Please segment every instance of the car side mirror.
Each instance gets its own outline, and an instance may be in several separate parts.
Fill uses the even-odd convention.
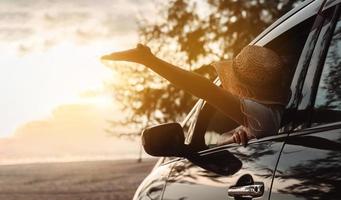
[[[184,137],[184,133],[182,128],[179,123],[166,123],[163,124],[146,128],[142,133],[142,144],[146,153],[147,153],[153,156],[166,157],[176,156],[177,157],[183,157],[187,148],[187,147],[184,143],[185,138]]]
[[[213,155],[205,153],[201,154],[192,149],[192,148],[184,143],[185,139],[183,130],[180,124],[176,123],[168,123],[150,127],[146,129],[142,132],[142,144],[146,153],[153,156],[164,157],[184,157],[196,165],[213,172],[224,175],[230,175],[236,173],[240,169],[242,165],[241,161],[228,151],[227,150],[215,152]]]

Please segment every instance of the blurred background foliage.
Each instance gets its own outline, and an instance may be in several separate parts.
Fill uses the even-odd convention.
[[[157,56],[171,63],[204,76],[213,81],[216,77],[215,71],[209,64],[215,61],[231,58],[268,26],[281,16],[299,4],[299,0],[252,0],[248,1],[226,0],[204,0],[200,1],[190,0],[174,0],[156,4],[158,18],[152,21],[145,18],[149,14],[141,12],[141,17],[137,19],[140,42],[148,45]],[[123,120],[111,122],[113,127],[122,126],[130,126],[136,135],[140,134],[140,130],[150,125],[173,121],[181,121],[189,111],[197,99],[184,91],[176,87],[143,66],[132,64],[114,64],[113,70],[118,73],[121,80],[112,86],[116,99],[120,104],[125,116]],[[119,135],[131,135],[131,133],[124,133],[120,132]]]

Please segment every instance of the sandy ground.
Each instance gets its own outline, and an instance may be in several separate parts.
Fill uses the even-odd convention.
[[[134,193],[139,184],[150,171],[155,163],[155,159],[149,159],[139,163],[133,160],[111,161],[72,162],[66,163],[53,163],[35,164],[13,165],[0,165],[0,200],[125,200],[132,199]]]

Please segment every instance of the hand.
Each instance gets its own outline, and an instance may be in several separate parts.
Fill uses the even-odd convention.
[[[242,126],[237,128],[236,128],[234,133],[233,134],[232,138],[233,138],[234,143],[243,144],[241,145],[246,146],[248,142],[249,139],[247,133],[245,129],[246,128]]]
[[[127,50],[125,51],[116,52],[106,55],[105,55],[100,58],[105,60],[120,61],[126,61],[133,62],[137,63],[144,64],[149,60],[151,59],[153,55],[150,50],[150,48],[144,45],[140,44],[138,44],[136,48]]]

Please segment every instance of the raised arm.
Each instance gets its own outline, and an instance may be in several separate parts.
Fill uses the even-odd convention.
[[[158,58],[152,54],[149,48],[140,44],[137,47],[137,48],[119,52],[115,52],[111,54],[103,56],[102,59],[110,60],[134,62],[142,64],[149,68],[163,77],[178,87],[185,90],[193,95],[206,100],[210,104],[241,125],[245,125],[243,119],[240,103],[238,99],[230,93],[223,89],[217,86],[213,83],[207,79],[195,73],[190,72],[175,66]]]

